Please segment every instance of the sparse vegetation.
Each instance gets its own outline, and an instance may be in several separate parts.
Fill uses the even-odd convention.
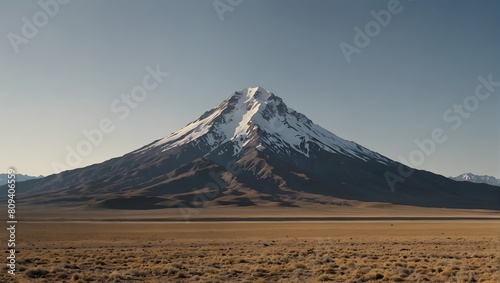
[[[32,242],[23,243],[17,264],[25,270],[12,279],[4,272],[0,276],[1,282],[218,282],[483,282],[498,282],[498,256],[496,228],[495,223],[481,224],[460,223],[441,225],[437,223],[413,225],[407,224],[371,223],[288,224],[254,223],[224,224],[193,223],[183,224],[90,224],[86,227],[47,227],[35,237],[25,237]],[[39,228],[38,224],[24,224],[26,234]],[[54,263],[55,257],[60,262]]]

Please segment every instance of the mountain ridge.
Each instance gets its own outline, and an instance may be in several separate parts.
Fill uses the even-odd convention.
[[[178,131],[124,155],[101,163],[26,182],[18,188],[21,201],[35,205],[47,205],[112,209],[147,209],[232,206],[279,207],[327,206],[344,205],[353,206],[360,202],[382,202],[403,205],[430,207],[488,209],[499,209],[500,190],[488,185],[457,182],[429,172],[417,170],[402,183],[394,193],[390,190],[383,175],[387,172],[397,173],[401,164],[356,143],[343,139],[314,123],[304,115],[288,107],[281,98],[260,87],[254,87],[235,92],[227,99]]]
[[[471,173],[464,173],[455,177],[448,177],[456,181],[465,181],[475,183],[482,183],[491,185],[496,186],[500,186],[500,179],[487,175],[478,175]]]
[[[32,179],[37,179],[45,177],[41,175],[39,176],[31,176],[26,174],[22,174],[16,173],[16,182],[21,182]],[[5,173],[0,173],[0,186],[7,184],[9,174]]]

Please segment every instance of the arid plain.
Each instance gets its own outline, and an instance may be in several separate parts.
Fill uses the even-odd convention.
[[[0,276],[0,282],[325,282],[499,282],[499,240],[500,225],[497,220],[387,220],[380,221],[353,220],[339,221],[251,221],[199,222],[109,221],[91,222],[31,221],[18,223],[17,265],[16,276],[8,275],[4,266]]]

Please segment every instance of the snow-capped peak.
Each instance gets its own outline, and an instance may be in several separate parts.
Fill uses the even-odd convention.
[[[265,101],[269,99],[272,95],[273,94],[269,91],[259,86],[255,87],[249,88],[247,88],[240,91],[239,93],[245,94],[247,98],[253,98],[259,101]]]
[[[215,150],[223,144],[231,143],[234,149],[234,155],[238,154],[246,145],[253,141],[258,142],[257,149],[262,150],[268,149],[279,154],[288,155],[293,151],[309,156],[310,145],[313,143],[325,151],[343,154],[366,161],[375,160],[386,165],[390,160],[353,142],[345,140],[315,124],[305,116],[286,106],[282,99],[262,87],[251,87],[236,92],[218,106],[208,111],[199,118],[180,130],[138,151],[143,152],[149,149],[159,147],[164,151],[186,144],[191,143],[209,152]]]
[[[449,177],[452,179],[456,181],[466,181],[476,183],[485,183],[490,185],[499,186],[500,186],[500,179],[498,179],[492,176],[484,175],[478,175],[471,173],[465,173],[455,177]]]
[[[245,88],[245,89],[236,92],[218,106],[208,111],[199,118],[187,125],[182,129],[150,145],[148,148],[142,149],[142,151],[156,147],[161,146],[163,151],[203,138],[208,145],[213,149],[226,142],[232,140],[236,140],[241,141],[245,139],[253,116],[264,108],[267,101],[273,96],[271,92],[261,87]],[[239,149],[243,145],[239,144]]]

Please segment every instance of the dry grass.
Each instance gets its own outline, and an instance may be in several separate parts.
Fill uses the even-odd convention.
[[[498,224],[494,222],[417,222],[413,223],[391,222],[269,223],[193,223],[189,224],[119,223],[79,223],[63,224],[19,223],[18,234],[19,247],[17,276],[13,278],[7,274],[5,266],[0,273],[0,282],[229,282],[498,282],[499,257],[498,252]]]

